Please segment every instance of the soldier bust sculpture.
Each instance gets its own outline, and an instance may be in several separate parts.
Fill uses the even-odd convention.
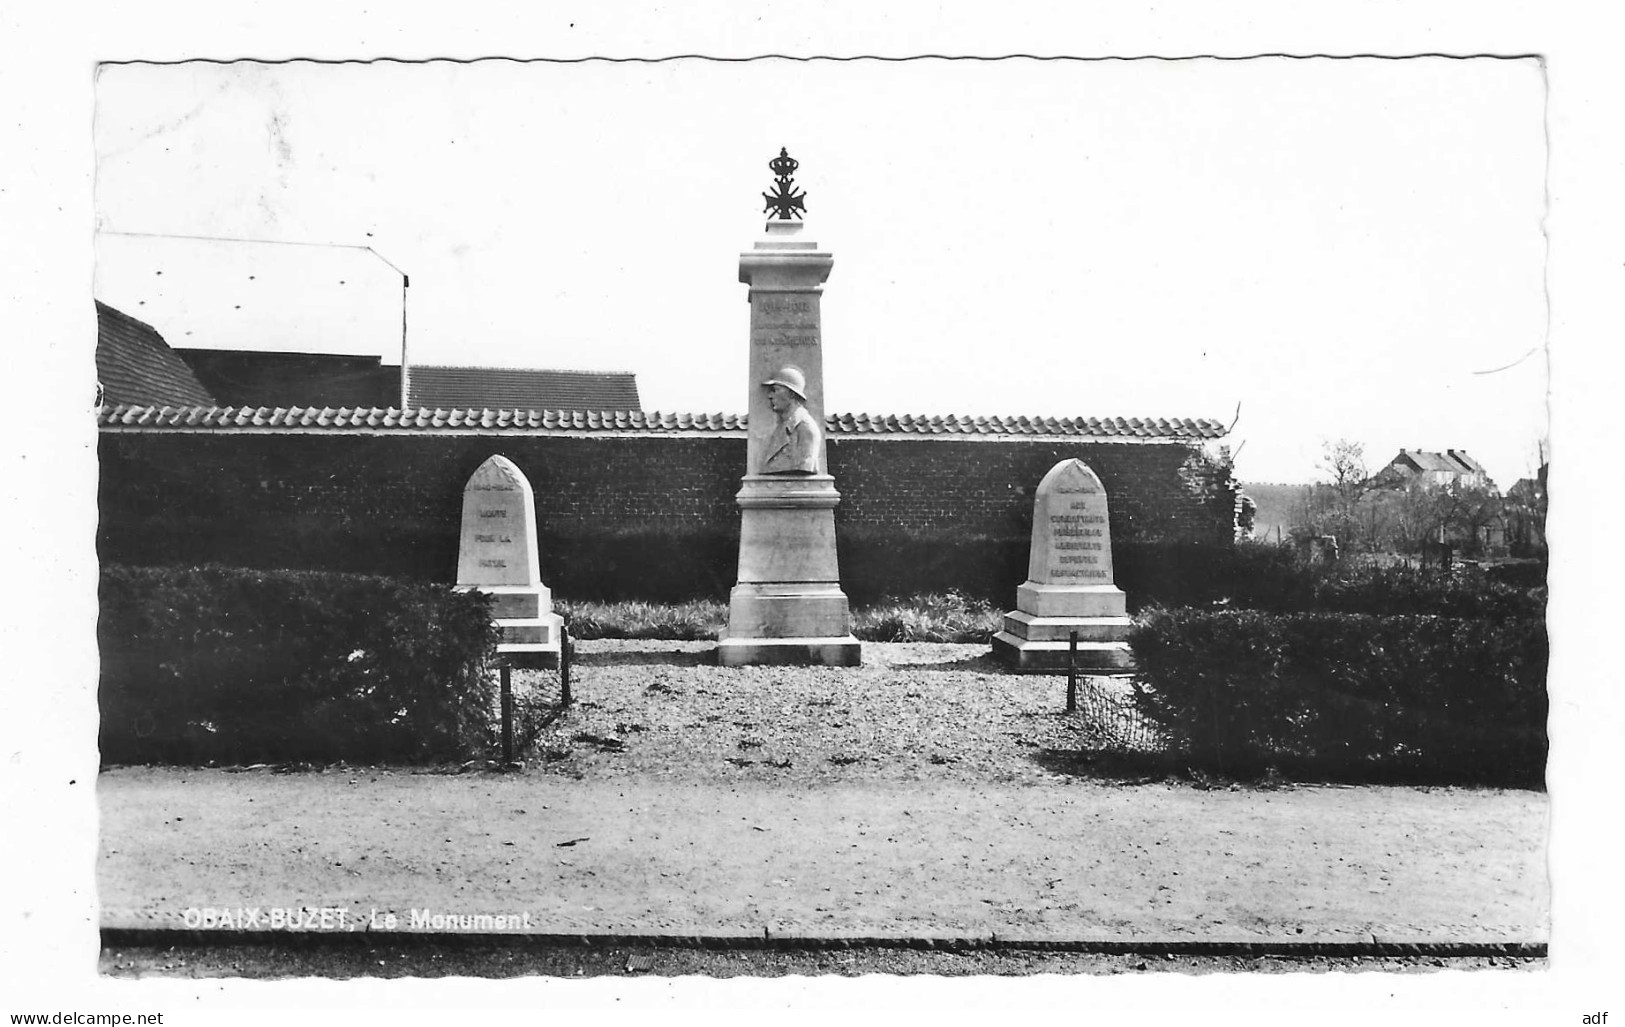
[[[816,474],[823,431],[806,407],[805,378],[799,368],[784,367],[762,384],[768,391],[768,403],[778,419],[766,448],[760,474]]]

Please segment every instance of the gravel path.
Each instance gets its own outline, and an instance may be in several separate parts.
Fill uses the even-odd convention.
[[[573,684],[576,703],[539,738],[540,767],[547,772],[596,778],[626,776],[772,782],[791,787],[855,781],[1036,782],[1064,777],[1080,752],[1102,739],[1102,729],[1085,712],[1065,714],[1065,676],[1007,674],[982,645],[866,642],[861,669],[721,667],[708,663],[712,642],[581,641]],[[1085,678],[1085,697],[1126,701],[1128,686],[1123,678]]]

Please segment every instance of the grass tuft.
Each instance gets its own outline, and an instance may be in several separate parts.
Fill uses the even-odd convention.
[[[941,642],[987,644],[1000,628],[1003,612],[986,601],[951,591],[904,598],[890,598],[855,610],[852,618],[854,634],[861,640],[880,642]]]
[[[1002,611],[985,601],[952,591],[901,598],[890,598],[852,610],[852,632],[859,640],[877,642],[934,642],[988,644],[1001,625]],[[693,600],[679,603],[574,601],[561,599],[555,601],[556,610],[564,616],[572,636],[578,639],[714,640],[720,638],[727,624],[727,605],[719,600]]]
[[[572,637],[579,639],[625,639],[716,640],[727,623],[727,606],[715,600],[694,600],[678,603],[656,603],[640,601],[622,601],[612,602],[555,600],[555,610],[564,617]]]

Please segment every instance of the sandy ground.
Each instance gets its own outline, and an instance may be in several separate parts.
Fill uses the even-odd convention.
[[[674,643],[593,643],[585,648],[576,687],[580,702],[541,739],[545,756],[521,772],[452,774],[344,767],[300,773],[159,768],[111,768],[98,781],[103,833],[97,866],[104,927],[194,927],[201,910],[342,909],[345,929],[409,925],[410,911],[525,916],[535,933],[790,937],[922,937],[1030,940],[1545,942],[1547,797],[1537,792],[1444,788],[1290,786],[1276,789],[1201,790],[1184,784],[1108,782],[1058,771],[1035,754],[1082,743],[1089,726],[1055,711],[1064,679],[1003,676],[976,661],[976,647],[867,646],[863,672],[713,668]],[[620,748],[573,737],[619,738]]]

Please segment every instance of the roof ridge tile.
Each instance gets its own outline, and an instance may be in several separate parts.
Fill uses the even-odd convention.
[[[365,427],[390,427],[403,429],[458,428],[615,431],[748,431],[748,413],[701,413],[628,410],[593,410],[450,407],[323,407],[179,406],[105,403],[96,410],[98,425],[153,427],[242,427],[355,429]],[[840,434],[989,435],[1059,435],[1066,436],[1193,439],[1224,437],[1228,430],[1219,420],[1200,418],[926,414],[889,414],[834,412],[825,414],[826,429]],[[1402,451],[1418,455],[1431,451]]]

